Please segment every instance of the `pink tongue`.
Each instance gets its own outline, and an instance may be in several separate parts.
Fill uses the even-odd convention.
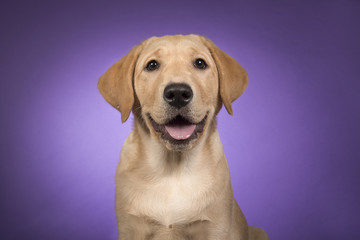
[[[190,137],[194,131],[196,126],[197,125],[193,124],[191,125],[171,125],[165,125],[166,132],[167,131],[170,135],[171,137],[177,140],[184,140]]]

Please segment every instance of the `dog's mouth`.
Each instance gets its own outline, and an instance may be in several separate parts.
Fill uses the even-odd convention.
[[[174,118],[170,120],[165,124],[158,124],[152,119],[150,115],[148,116],[153,127],[155,131],[161,133],[161,138],[169,141],[173,144],[185,144],[192,140],[197,138],[199,133],[202,133],[204,129],[207,117],[207,113],[206,115],[200,122],[196,123],[192,122],[186,118],[180,115],[175,116]]]

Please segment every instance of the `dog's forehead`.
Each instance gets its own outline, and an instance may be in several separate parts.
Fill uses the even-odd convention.
[[[178,51],[185,52],[183,51],[196,52],[198,51],[203,52],[208,52],[208,50],[201,40],[199,36],[195,35],[171,35],[173,36],[167,35],[169,36],[157,37],[153,37],[145,41],[144,43],[143,54],[147,54],[156,52],[160,54],[166,54],[170,51],[171,52]]]

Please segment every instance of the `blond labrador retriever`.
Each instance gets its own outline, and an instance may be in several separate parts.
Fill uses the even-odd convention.
[[[232,114],[231,103],[243,93],[248,83],[246,71],[230,56],[205,37],[195,35],[153,37],[136,46],[125,56],[107,70],[99,79],[98,87],[105,100],[121,112],[122,123],[127,120],[131,111],[134,115],[134,129],[127,138],[121,151],[121,157],[116,174],[116,198],[115,202],[119,240],[161,240],[165,239],[224,240],[268,239],[267,234],[261,229],[249,226],[233,195],[228,166],[216,126],[216,116],[223,104],[228,112]]]

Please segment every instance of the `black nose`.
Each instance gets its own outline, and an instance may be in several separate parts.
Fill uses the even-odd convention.
[[[192,90],[189,85],[183,83],[177,84],[179,83],[173,83],[165,87],[163,96],[165,101],[171,105],[179,109],[184,106],[188,104],[191,100],[193,96],[193,94]]]

